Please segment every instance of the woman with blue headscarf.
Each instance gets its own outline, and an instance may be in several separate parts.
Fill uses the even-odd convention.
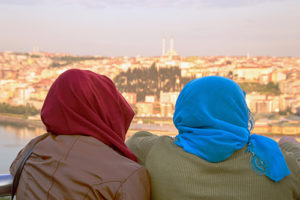
[[[149,171],[151,179],[152,200],[164,200],[221,199],[228,200],[239,199],[248,200],[252,199],[259,200],[267,199],[278,200],[295,200],[300,199],[300,146],[296,140],[285,140],[280,146],[274,140],[260,135],[250,134],[253,127],[253,121],[245,100],[245,92],[233,81],[224,77],[210,76],[191,81],[183,88],[176,102],[173,120],[174,124],[178,130],[178,135],[174,138],[167,136],[157,136],[147,132],[138,132],[127,141],[127,145],[136,155],[140,164],[144,165]]]

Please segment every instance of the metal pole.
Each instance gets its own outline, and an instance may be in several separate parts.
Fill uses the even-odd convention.
[[[0,197],[6,196],[10,196],[11,195],[11,191],[13,180],[13,176],[12,176],[9,174],[0,174]]]

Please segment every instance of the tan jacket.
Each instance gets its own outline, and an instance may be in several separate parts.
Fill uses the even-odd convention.
[[[120,155],[109,147],[93,137],[78,135],[60,135],[58,136],[50,134],[36,145],[31,156],[27,161],[22,172],[16,195],[18,199],[26,199],[30,200],[39,199],[44,200],[49,199],[53,200],[74,199],[79,200],[88,199],[123,200],[146,200],[150,199],[150,188],[149,177],[146,169],[142,167],[138,164]],[[10,170],[12,175],[14,175],[20,162],[31,147],[34,141],[39,138],[35,138],[20,152],[12,164]]]

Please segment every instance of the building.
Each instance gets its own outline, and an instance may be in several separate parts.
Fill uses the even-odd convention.
[[[145,98],[145,102],[150,103],[155,103],[156,101],[156,97],[153,95],[146,95]]]
[[[136,104],[137,100],[137,94],[132,92],[133,93],[127,93],[123,92],[122,94],[123,96],[129,104],[133,105]]]
[[[178,99],[179,92],[162,92],[161,90],[160,97],[160,103],[163,104],[169,103],[173,105],[177,104],[176,103],[177,97]]]
[[[253,113],[266,113],[279,112],[280,110],[281,101],[280,97],[281,96],[259,94],[254,92],[253,93],[247,94],[246,97],[246,101],[248,106]]]
[[[154,114],[154,105],[153,103],[139,102],[137,103],[136,104],[137,112],[137,116],[146,117],[155,115]]]
[[[163,117],[173,117],[173,115],[175,110],[175,106],[171,103],[161,103],[160,106],[160,111],[161,111],[160,115]]]

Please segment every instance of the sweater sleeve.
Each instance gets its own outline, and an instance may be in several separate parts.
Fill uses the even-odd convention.
[[[300,144],[298,144],[290,142],[285,142],[281,144],[280,145],[281,149],[287,153],[291,159],[295,160],[295,164],[293,168],[294,170],[294,174],[292,171],[293,176],[295,192],[295,199],[300,200],[300,186],[299,188],[300,182]]]
[[[156,142],[160,136],[154,135],[152,133],[144,131],[140,131],[136,133],[130,138],[126,141],[126,144],[131,151],[137,156],[138,160],[139,163],[144,166],[146,161],[146,158],[151,148]]]
[[[280,145],[281,149],[285,150],[284,151],[293,153],[296,159],[297,164],[298,164],[300,170],[300,144],[297,144],[289,142],[286,142]]]

